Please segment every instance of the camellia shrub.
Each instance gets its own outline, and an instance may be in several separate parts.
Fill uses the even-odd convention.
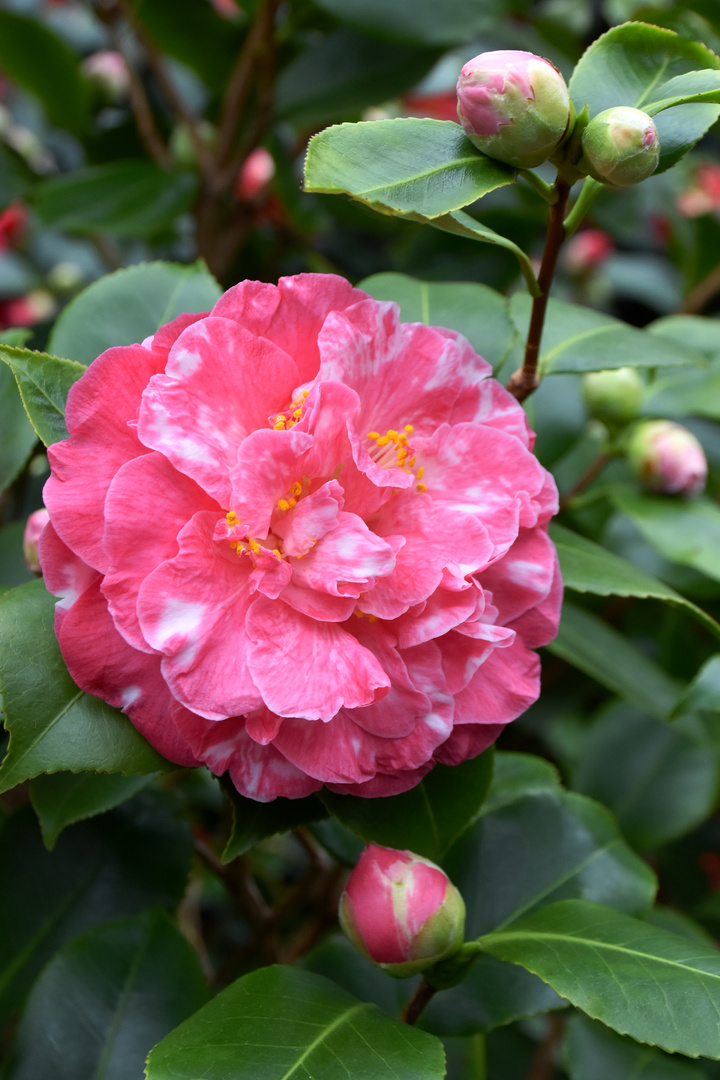
[[[327,0],[202,0],[181,9],[167,0],[29,0],[0,9],[0,853],[0,1002],[4,1080],[589,1080],[642,1075],[701,1080],[720,1076],[720,506],[720,218],[711,190],[720,113],[720,20],[711,5],[554,4]]]

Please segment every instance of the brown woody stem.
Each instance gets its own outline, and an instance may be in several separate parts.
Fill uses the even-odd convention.
[[[438,989],[432,986],[424,980],[423,980],[415,993],[404,1010],[401,1018],[403,1022],[410,1025],[414,1025],[424,1009]]]
[[[560,249],[565,238],[565,231],[563,223],[570,187],[568,183],[559,179],[556,183],[557,201],[550,206],[546,240],[538,280],[540,295],[533,300],[532,312],[524,359],[523,366],[514,373],[507,384],[507,388],[521,403],[539,386],[538,362],[548,298]]]

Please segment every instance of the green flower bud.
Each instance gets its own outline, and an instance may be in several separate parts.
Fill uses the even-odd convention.
[[[618,369],[589,373],[584,376],[582,386],[583,396],[591,416],[611,425],[622,425],[632,420],[638,415],[642,401],[644,388],[642,380],[634,368],[624,367]]]
[[[659,138],[653,121],[646,113],[632,107],[618,106],[601,112],[592,119],[584,130],[582,140],[583,157],[581,164],[594,179],[618,187],[628,186],[646,180],[657,169],[660,153]]]
[[[648,490],[664,494],[696,495],[704,489],[707,476],[707,461],[701,444],[692,433],[681,425],[667,420],[641,422],[633,433],[627,448],[628,462],[632,471]]]

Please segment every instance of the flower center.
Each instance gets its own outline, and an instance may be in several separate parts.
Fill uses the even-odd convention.
[[[374,445],[368,451],[370,457],[380,468],[398,468],[416,476],[417,480],[421,481],[424,474],[424,467],[414,468],[416,463],[416,454],[409,442],[409,438],[413,432],[413,426],[408,424],[401,433],[393,429],[388,429],[384,434],[374,431],[368,432],[367,437]],[[416,490],[423,492],[427,490],[427,485],[419,481],[416,485]]]
[[[303,390],[299,399],[293,402],[287,411],[279,413],[270,419],[274,430],[287,430],[293,427],[302,417],[304,403],[309,394],[309,390]]]

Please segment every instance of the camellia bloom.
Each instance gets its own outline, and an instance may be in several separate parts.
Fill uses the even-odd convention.
[[[698,439],[686,428],[672,421],[658,420],[641,423],[634,431],[628,446],[628,459],[631,469],[648,490],[665,494],[681,494],[687,496],[699,494],[705,487],[708,468],[704,451]]]
[[[549,61],[529,52],[510,50],[481,53],[463,66],[457,85],[457,112],[465,133],[478,148],[489,156],[519,168],[534,168],[546,160],[559,144],[568,127],[570,119],[570,101],[567,87],[561,74]]]
[[[412,853],[371,844],[367,847],[350,876],[340,901],[339,916],[341,927],[352,943],[371,961],[393,975],[400,977],[412,975],[457,952],[463,944],[465,907],[462,897],[443,871],[432,862]]]
[[[533,456],[524,411],[457,332],[400,322],[395,304],[377,302],[336,276],[307,274],[268,284],[244,281],[224,294],[209,314],[181,316],[138,345],[109,348],[69,391],[66,419],[70,437],[48,449],[52,472],[43,497],[52,518],[41,539],[40,556],[47,587],[59,597],[55,626],[68,669],[82,688],[121,708],[156,748],[179,765],[205,764],[217,775],[228,771],[239,791],[257,800],[305,796],[321,788],[375,797],[411,789],[437,762],[456,764],[483,751],[539,694],[539,660],[531,650],[553,638],[558,626],[561,585],[546,524],[557,507],[555,483]]]
[[[599,113],[589,122],[582,135],[583,158],[581,164],[594,179],[620,187],[628,186],[646,180],[657,168],[660,155],[660,144],[656,128],[650,116],[641,110],[625,106],[618,106]]]

